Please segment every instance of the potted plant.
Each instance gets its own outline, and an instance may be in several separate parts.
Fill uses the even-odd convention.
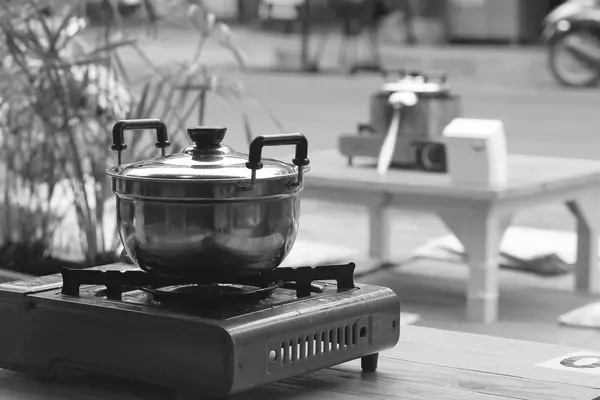
[[[243,70],[244,54],[233,45],[229,27],[218,21],[200,1],[178,0],[172,10],[182,10],[197,38],[197,50],[189,60],[157,66],[145,54],[138,37],[129,34],[112,21],[99,28],[89,28],[79,4],[54,5],[48,13],[49,2],[40,0],[21,0],[0,4],[0,138],[0,187],[3,193],[0,199],[0,267],[38,275],[56,272],[68,259],[83,267],[115,261],[116,235],[112,193],[104,169],[113,162],[110,147],[112,124],[119,119],[159,117],[179,132],[171,137],[175,152],[188,143],[183,136],[186,120],[196,113],[202,123],[207,99],[212,95],[223,97],[238,109],[246,127],[246,138],[252,140],[249,118],[244,105],[255,100],[248,97],[241,81],[222,77],[218,70],[208,68],[201,57],[204,44],[212,39],[229,51]],[[134,50],[154,73],[133,82],[121,56],[125,48]],[[148,135],[134,135],[128,145],[136,159],[147,158],[152,147],[145,144]],[[151,1],[144,1],[146,19],[155,28],[159,20]]]

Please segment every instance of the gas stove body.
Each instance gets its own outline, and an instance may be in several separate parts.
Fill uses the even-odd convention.
[[[385,83],[382,88],[370,96],[369,123],[359,123],[357,131],[340,135],[338,141],[339,152],[348,159],[348,164],[352,165],[354,157],[378,158],[384,141],[392,124],[395,109],[389,101],[392,94],[398,92],[413,92],[418,100],[414,106],[402,108],[396,134],[396,144],[392,159],[392,167],[429,172],[442,173],[447,172],[446,153],[443,137],[443,130],[453,120],[461,116],[462,108],[460,96],[451,93],[445,74],[439,77],[429,76],[419,73],[406,74],[401,71],[399,80]]]
[[[63,285],[64,273],[37,278],[26,282],[14,282],[0,285],[0,318],[7,329],[0,329],[0,367],[43,377],[58,377],[63,370],[102,374],[218,397],[325,368],[359,358],[363,358],[363,369],[375,370],[378,352],[394,347],[399,339],[400,306],[398,298],[390,289],[367,285],[355,285],[352,279],[341,284],[308,281],[321,292],[300,295],[299,282],[296,289],[278,288],[263,302],[232,307],[177,308],[157,302],[146,292],[137,288],[127,288],[116,294],[114,283],[136,268],[122,263],[92,269],[103,275],[113,285],[96,285],[83,281]]]

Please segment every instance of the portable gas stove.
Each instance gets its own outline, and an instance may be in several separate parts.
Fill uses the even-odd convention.
[[[57,377],[62,370],[108,375],[219,397],[361,358],[363,371],[372,372],[377,368],[378,352],[394,347],[399,339],[400,303],[393,291],[387,288],[353,283],[354,264],[315,267],[280,268],[242,282],[212,283],[166,280],[144,272],[131,265],[121,263],[83,270],[65,269],[59,274],[0,285],[0,320],[5,328],[0,330],[0,367],[44,377]]]

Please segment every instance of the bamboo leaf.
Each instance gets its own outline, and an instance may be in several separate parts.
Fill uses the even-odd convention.
[[[129,78],[127,70],[122,61],[121,58],[118,53],[114,52],[112,55],[116,66],[120,75],[123,79],[125,83],[130,84],[131,82]]]
[[[197,111],[201,101],[201,97],[197,96],[192,102],[188,108],[184,113],[184,114],[180,119],[180,123],[185,124],[185,120],[186,122],[191,116],[193,112]],[[181,125],[180,124],[179,129],[185,129],[185,125]]]
[[[147,66],[148,66],[156,73],[164,77],[167,75],[160,69],[154,64],[141,48],[138,43],[134,43],[132,46],[133,48],[139,56],[143,59]]]
[[[138,41],[137,39],[125,39],[127,40],[122,40],[115,42],[108,43],[102,46],[93,49],[88,55],[94,55],[99,53],[108,52],[113,52],[123,47],[136,45]]]
[[[151,118],[154,113],[157,106],[159,102],[163,96],[163,90],[167,81],[166,79],[162,79],[154,88],[154,95],[149,103],[147,108],[145,112],[145,116],[141,115],[140,114],[139,118]]]
[[[178,110],[176,106],[173,101],[177,91],[177,87],[171,84],[169,91],[167,95],[162,102],[165,108],[161,117],[165,120],[169,120],[170,114],[177,114]]]
[[[252,130],[249,116],[246,111],[242,104],[240,99],[225,92],[220,93],[220,97],[226,101],[233,106],[237,105],[240,107],[240,111],[244,128],[244,131],[247,142],[249,146],[254,137]]]
[[[178,102],[181,104],[186,104],[187,101],[191,92],[195,89],[193,84],[194,78],[194,76],[189,75],[191,76],[186,76],[183,85],[178,86],[178,90],[180,91]]]
[[[271,110],[262,103],[255,99],[251,97],[246,97],[245,100],[259,107],[277,128],[280,131],[287,131],[283,125],[283,124],[275,115]]]
[[[193,57],[192,58],[192,62],[197,62],[200,58],[203,49],[205,45],[207,40],[207,36],[205,35],[201,35],[201,37],[196,47],[196,49]]]
[[[138,119],[143,118],[147,98],[151,85],[151,81],[149,81],[145,83],[138,101],[137,102],[137,106],[135,110],[133,115],[129,117],[133,119]]]
[[[66,12],[64,12],[63,19],[59,23],[52,38],[50,39],[51,46],[55,48],[58,47],[58,41],[64,38],[66,42],[81,30],[79,29],[75,30],[72,34],[68,34],[69,31],[68,28],[69,25],[74,23],[74,19],[77,19],[72,15],[76,14],[75,6],[68,6]],[[77,21],[78,24],[81,21]],[[64,46],[65,43],[61,44]]]
[[[245,69],[247,65],[247,61],[248,57],[243,51],[233,44],[232,39],[231,31],[228,25],[221,23],[216,24],[215,30],[218,32],[220,37],[217,40],[218,43],[227,50],[230,51],[236,61],[241,68]]]
[[[29,48],[34,51],[40,55],[46,55],[47,48],[41,44],[41,42],[34,31],[33,31],[30,23],[26,23],[25,26],[27,30],[27,34],[23,34],[25,40],[21,40],[25,43],[30,43],[34,45]]]
[[[254,137],[252,130],[250,120],[249,116],[248,116],[243,108],[241,110],[243,120],[245,136],[246,136],[247,144],[249,147]]]
[[[40,18],[39,21],[41,26],[44,31],[49,42],[48,45],[48,49],[53,49],[56,51],[58,50],[56,44],[57,43],[53,40],[54,36],[54,35],[51,31],[50,27],[49,27],[45,18]]]
[[[246,54],[242,51],[232,44],[227,42],[221,42],[221,45],[227,49],[230,50],[239,67],[241,67],[244,71],[247,67],[247,60],[248,58]]]
[[[65,62],[46,65],[43,67],[42,71],[50,69],[60,69],[69,70],[74,67],[78,67],[96,65],[100,64],[101,65],[106,65],[110,62],[108,57],[96,57],[94,58],[86,59],[82,59],[71,62]]]

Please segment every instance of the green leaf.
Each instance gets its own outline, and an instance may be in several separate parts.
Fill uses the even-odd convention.
[[[164,81],[160,81],[153,89],[153,96],[150,102],[146,103],[148,97],[144,97],[144,105],[143,114],[138,114],[135,118],[153,118],[152,112],[153,113],[157,103],[162,95],[164,85]],[[135,136],[132,140],[132,148],[138,144],[140,136]],[[149,91],[151,87],[153,86],[149,86]]]
[[[197,111],[201,101],[201,96],[196,96],[188,108],[184,113],[183,117],[181,117],[181,122],[185,123],[191,116],[193,112]]]
[[[139,56],[143,59],[147,66],[149,66],[153,71],[161,76],[166,76],[166,75],[161,69],[157,68],[155,64],[150,59],[141,48],[138,43],[134,43],[132,46],[133,48]]]
[[[56,43],[54,40],[54,35],[49,27],[45,18],[40,18],[39,21],[45,33],[47,38],[49,39],[48,48],[48,49],[52,49],[57,50]]]
[[[196,63],[200,58],[202,51],[207,40],[207,36],[203,35],[202,35],[196,47],[195,53],[194,54],[192,58],[192,63]]]
[[[280,131],[287,131],[284,127],[281,121],[275,116],[271,110],[270,110],[263,104],[257,100],[251,97],[246,97],[245,100],[255,105],[260,108],[277,128]]]
[[[138,119],[143,118],[143,115],[145,115],[146,102],[149,91],[151,86],[151,82],[149,81],[145,83],[138,101],[137,102],[137,106],[134,112],[130,117],[130,118],[134,119]]]
[[[180,93],[178,101],[181,104],[186,104],[187,101],[191,92],[196,89],[197,85],[194,85],[193,82],[195,77],[193,75],[189,75],[185,77],[185,80],[183,85],[178,86],[178,91],[179,89]]]
[[[110,59],[107,57],[101,57],[100,56],[96,57],[83,59],[81,59],[71,62],[64,62],[51,65],[45,65],[41,71],[59,69],[64,69],[69,70],[74,67],[88,66],[97,65],[103,65],[105,66],[109,64]]]
[[[45,55],[48,49],[42,45],[36,34],[32,29],[29,23],[25,25],[27,29],[27,34],[22,35],[27,39],[22,41],[25,43],[31,43],[33,46],[30,45],[30,49],[34,51],[40,55]]]
[[[74,23],[75,19],[79,25],[79,19],[75,16],[77,15],[76,8],[77,6],[73,5],[67,7],[66,12],[64,12],[63,18],[58,25],[54,34],[50,41],[51,47],[56,48],[59,40],[64,38],[66,42],[76,34],[81,30],[77,29],[74,34],[66,35],[69,25]]]
[[[139,41],[136,39],[125,39],[127,40],[122,40],[115,42],[111,42],[104,45],[96,48],[91,51],[88,55],[93,55],[104,52],[113,52],[121,47],[132,46],[136,45]]]
[[[147,108],[145,112],[145,116],[141,115],[138,117],[143,118],[151,118],[158,103],[161,99],[163,95],[163,89],[166,83],[166,79],[162,79],[157,85],[155,85],[154,91],[154,95],[152,99],[149,103]]]
[[[127,70],[122,61],[118,53],[116,51],[112,54],[115,65],[117,68],[119,73],[123,79],[125,83],[130,84],[131,82],[129,78]]]
[[[250,120],[249,116],[248,116],[243,108],[241,110],[243,121],[244,126],[244,130],[248,146],[249,146],[254,138],[252,131]]]
[[[231,40],[231,32],[229,26],[220,22],[216,25],[215,29],[221,36],[217,39],[217,43],[223,47],[231,53],[238,64],[243,69],[245,69],[247,65],[246,61],[248,57],[243,51],[233,44]]]
[[[170,85],[170,89],[167,95],[163,100],[162,102],[165,107],[162,117],[164,120],[168,120],[169,116],[177,111],[176,107],[173,103],[173,99],[175,96],[177,89],[174,85]]]

